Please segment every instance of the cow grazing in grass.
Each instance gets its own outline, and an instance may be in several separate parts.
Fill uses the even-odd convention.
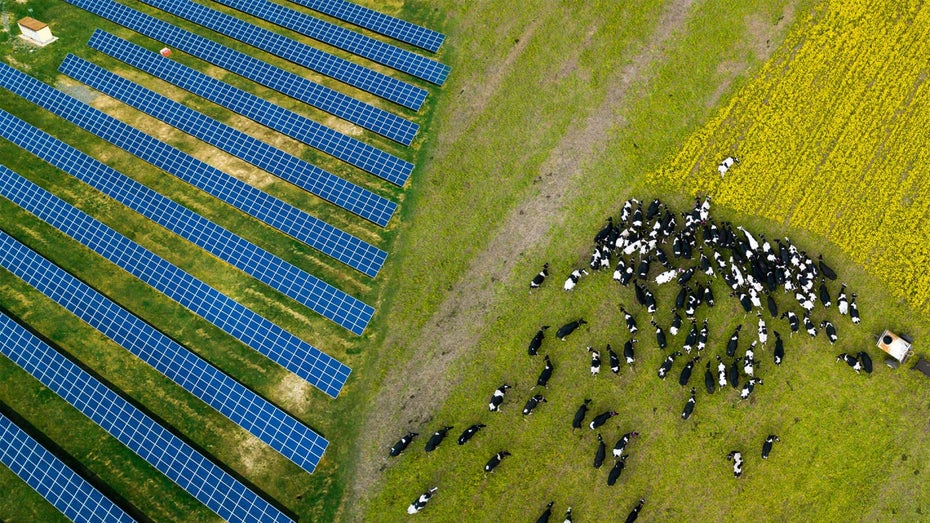
[[[481,429],[487,426],[484,424],[473,424],[466,429],[459,437],[457,441],[458,445],[463,445],[467,442]]]
[[[612,453],[615,458],[619,458],[623,453],[628,444],[631,440],[639,435],[639,432],[633,431],[623,435],[617,442],[613,448]]]
[[[860,351],[857,355],[857,359],[858,359],[862,368],[867,374],[871,374],[873,369],[872,361],[869,355],[865,351]]]
[[[849,304],[849,313],[853,324],[858,325],[861,321],[860,315],[858,307],[856,303],[856,293],[851,294],[851,300]]]
[[[607,350],[609,358],[609,362],[611,371],[615,374],[619,374],[620,368],[620,360],[617,354],[611,348],[610,344],[607,345]]]
[[[763,459],[767,459],[773,447],[773,442],[780,442],[780,438],[776,435],[769,435],[766,439],[763,445],[761,455]]]
[[[533,338],[529,344],[528,349],[528,354],[531,356],[535,356],[538,352],[541,347],[545,334],[543,332],[549,328],[549,326],[544,324],[538,331]]]
[[[495,390],[489,402],[489,410],[492,412],[496,412],[500,410],[500,406],[503,402],[506,391],[512,387],[504,383],[503,385]]]
[[[504,458],[511,455],[508,451],[501,451],[492,456],[489,460],[484,467],[484,471],[488,473],[493,473],[494,469],[501,463]]]
[[[618,414],[616,411],[606,411],[596,416],[589,425],[592,430],[596,429],[606,423],[606,421]]]
[[[740,400],[747,400],[752,393],[756,384],[760,385],[764,382],[759,378],[752,378],[746,382],[741,391],[740,396]]]
[[[677,310],[673,310],[673,318],[669,329],[669,333],[673,336],[677,336],[682,324],[682,317],[678,314]],[[660,348],[664,348],[664,346]]]
[[[389,452],[389,456],[394,457],[398,456],[408,447],[410,443],[418,434],[414,432],[409,432],[395,443],[391,448]]]
[[[758,318],[758,340],[760,344],[764,347],[766,345],[768,337],[768,333],[766,325],[762,317],[761,313],[757,313]]]
[[[543,283],[548,276],[549,263],[545,263],[541,271],[535,276],[533,278],[530,283],[530,288],[532,289],[539,288]]]
[[[723,362],[722,357],[721,359],[718,354],[717,358],[718,364],[717,368],[718,374],[718,383],[720,388],[726,387],[727,381],[727,370],[726,366]]]
[[[788,320],[791,333],[790,336],[799,331],[800,325],[799,319],[795,313],[791,311],[787,311],[781,315],[781,318]]]
[[[691,397],[686,403],[683,410],[681,417],[685,420],[689,419],[693,412],[696,403],[695,394],[695,389],[693,386],[691,389]]]
[[[825,283],[825,279],[821,277],[821,281],[819,289],[820,299],[823,304],[825,308],[830,308],[831,304],[831,297],[828,289]]]
[[[816,337],[817,333],[817,330],[810,317],[810,312],[806,310],[803,317],[805,328],[811,338]]]
[[[733,470],[734,476],[738,478],[742,475],[742,471],[743,459],[741,452],[737,451],[731,451],[727,456],[727,460],[733,462]]]
[[[664,360],[657,373],[659,377],[664,380],[671,369],[676,357],[681,355],[681,351],[677,351],[672,353]]]
[[[649,321],[656,330],[656,338],[657,344],[659,348],[664,350],[667,346],[667,342],[665,333],[663,329],[653,320]]]
[[[635,361],[634,345],[638,341],[635,339],[631,339],[625,342],[623,351],[626,362],[632,370],[632,366]]]
[[[597,434],[598,443],[593,464],[594,468],[600,468],[605,460],[606,454],[606,446],[604,442],[600,433]]]
[[[732,363],[728,370],[728,380],[730,384],[734,389],[738,388],[739,374],[739,365],[738,367],[739,358],[734,358]]]
[[[625,462],[628,457],[627,455],[622,455],[615,463],[608,475],[607,481],[607,485],[611,486],[615,485],[621,474],[625,466]]]
[[[841,315],[847,315],[849,310],[849,304],[848,299],[846,293],[846,284],[842,283],[841,289],[837,298],[837,306],[838,310]]]
[[[547,401],[542,394],[536,394],[528,399],[523,409],[522,414],[525,416],[530,415],[535,408],[541,403],[546,403]]]
[[[700,360],[700,356],[697,356],[687,363],[682,370],[679,378],[679,382],[681,386],[686,386],[690,379],[694,365]]]
[[[751,378],[754,376],[754,364],[757,362],[754,359],[754,349],[757,342],[753,342],[749,348],[746,351],[743,361],[743,370],[746,375]]]
[[[858,374],[862,368],[862,364],[857,358],[850,355],[846,353],[840,353],[836,359],[837,362],[842,360],[849,366]]]
[[[588,323],[583,319],[578,319],[565,324],[558,329],[556,335],[561,341],[565,341],[565,338],[574,332],[579,327]]]
[[[580,405],[575,414],[572,423],[572,429],[580,429],[586,415],[591,399],[585,399],[581,406]]]
[[[552,507],[555,502],[551,501],[547,505],[545,511],[537,518],[536,523],[549,523],[549,519],[551,516]]]
[[[589,346],[587,349],[589,353],[591,353],[592,357],[590,369],[592,376],[596,377],[599,373],[601,365],[601,360],[599,351],[596,350]]]
[[[420,512],[426,506],[428,502],[434,494],[438,489],[438,487],[434,487],[429,489],[418,497],[417,499],[408,506],[407,511],[408,514],[414,514]]]
[[[624,317],[627,328],[630,333],[633,334],[638,330],[637,324],[634,317],[629,313],[626,310],[623,305],[618,306]]]
[[[580,279],[582,275],[586,275],[588,274],[587,270],[583,269],[574,269],[570,274],[568,278],[564,281],[563,287],[565,291],[570,291],[574,289]]]
[[[824,329],[829,341],[832,345],[836,343],[837,339],[837,333],[835,328],[833,324],[829,321],[826,320],[821,322],[820,327]]]
[[[628,515],[624,523],[635,523],[642,508],[645,502],[645,498],[641,498],[636,506],[632,510]]]
[[[446,436],[447,432],[453,428],[452,426],[446,426],[433,433],[429,440],[427,442],[425,446],[425,452],[431,452],[439,446]]]
[[[710,368],[711,361],[706,362],[706,368],[704,378],[705,384],[705,388],[708,394],[713,394],[715,390],[715,383],[713,374]]]
[[[832,280],[836,280],[837,276],[834,270],[825,263],[823,259],[823,255],[821,253],[818,257],[818,263],[820,270],[827,278]]]
[[[778,331],[773,331],[776,339],[773,355],[774,362],[777,366],[781,364],[785,355],[783,342]]]
[[[728,357],[734,357],[738,346],[739,335],[743,325],[738,325],[728,341],[726,348],[726,353]]]
[[[538,377],[536,386],[541,386],[547,388],[547,384],[552,375],[554,368],[548,355],[545,355],[545,364],[544,369],[540,373]]]

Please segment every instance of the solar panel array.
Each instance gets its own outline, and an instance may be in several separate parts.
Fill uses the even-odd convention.
[[[386,257],[385,252],[336,228],[213,167],[55,89],[5,64],[0,63],[0,86],[58,115],[191,184],[304,243],[321,251],[326,249],[339,254],[339,260],[367,274],[380,268]],[[385,226],[391,215],[379,216],[376,223]]]
[[[172,231],[275,289],[314,310],[329,311],[349,325],[363,331],[375,311],[372,307],[312,276],[171,200],[0,109],[0,135],[10,141],[97,189],[166,228]]]
[[[413,164],[267,101],[172,60],[167,60],[159,54],[98,29],[91,38],[87,45],[126,63],[240,114],[397,185],[404,186],[414,168]]]
[[[283,522],[292,521],[286,515],[110,389],[0,311],[0,351],[25,370],[186,491],[225,520],[233,522],[253,522],[258,521]]]
[[[131,523],[135,520],[129,516],[119,507],[50,452],[4,415],[0,413],[0,461],[74,523],[95,522]]]
[[[134,242],[31,182],[7,169],[0,169],[0,194],[66,234],[257,351],[294,373],[332,397],[336,398],[351,370],[345,365],[207,285]]]
[[[1,242],[0,263],[8,270],[150,365],[177,384],[273,448],[311,474],[327,448],[328,442],[301,423],[142,320],[19,242],[10,238]]]
[[[446,36],[437,32],[344,0],[291,0],[292,2],[339,19],[432,52],[437,52]]]
[[[438,85],[442,85],[450,73],[447,65],[314,17],[266,0],[213,0],[217,2],[336,47]]]
[[[248,162],[325,200],[367,219],[383,215],[396,207],[395,203],[343,179],[227,125],[73,55],[69,54],[61,65],[59,71],[127,104]]]
[[[408,146],[418,131],[418,125],[398,116],[360,101],[240,52],[236,51],[173,25],[110,0],[65,0],[71,4],[145,35],[166,45],[187,53],[322,110]]]
[[[304,67],[381,97],[413,110],[419,110],[428,93],[425,89],[420,88],[288,38],[282,35],[188,0],[140,0],[147,4],[237,40]]]

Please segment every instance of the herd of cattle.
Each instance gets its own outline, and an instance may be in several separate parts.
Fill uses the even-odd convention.
[[[753,313],[756,335],[742,353],[738,354],[743,324],[738,325],[726,342],[725,357],[715,355],[716,373],[711,370],[711,357],[706,358],[704,384],[708,395],[728,386],[738,390],[741,401],[749,399],[756,386],[764,383],[757,375],[756,351],[768,345],[770,329],[774,338],[772,356],[774,365],[781,365],[785,358],[784,341],[776,325],[787,327],[789,338],[803,327],[812,338],[819,332],[812,316],[818,305],[827,310],[835,303],[840,315],[849,316],[853,325],[861,322],[855,293],[847,295],[845,284],[834,294],[828,284],[838,277],[820,255],[815,261],[786,238],[774,240],[774,245],[760,234],[758,239],[741,226],[734,227],[728,222],[717,223],[710,215],[710,197],[696,200],[691,210],[678,215],[657,199],[646,205],[632,198],[624,204],[617,221],[612,216],[594,238],[594,247],[587,267],[572,270],[562,285],[566,293],[574,290],[588,274],[607,271],[620,286],[632,286],[635,303],[648,315],[658,348],[665,352],[681,332],[685,338],[670,350],[656,373],[664,381],[680,358],[686,361],[677,375],[680,386],[688,387],[693,370],[704,357],[710,331],[707,318],[699,325],[696,316],[702,307],[711,308],[716,304],[711,282],[719,276],[729,288],[729,295],[737,299],[747,316]],[[601,354],[605,351],[610,370],[618,375],[622,364],[635,367],[639,328],[635,308],[620,303],[618,309],[629,335],[622,349],[623,360],[608,343],[603,349],[588,346],[591,374],[597,376],[601,369]],[[631,431],[621,436],[612,449],[614,462],[607,476],[607,485],[614,485],[620,478],[628,455],[624,452],[639,432]],[[857,372],[872,373],[872,361],[866,352],[854,354],[841,353],[837,356]],[[674,282],[679,287],[673,304],[660,308],[656,296],[659,287]],[[527,349],[529,356],[536,357],[543,346],[549,325],[542,325],[531,339]],[[493,392],[487,405],[490,412],[500,411],[510,386],[504,383]],[[588,322],[581,317],[561,325],[554,336],[563,341]],[[555,368],[547,353],[534,388],[546,388]],[[425,446],[426,453],[437,449],[453,426],[445,426],[433,432]],[[526,417],[548,400],[540,393],[532,391],[521,412]],[[572,420],[572,431],[583,427],[591,401],[585,398]],[[399,456],[418,434],[410,431],[390,448],[390,457]],[[433,486],[407,507],[411,515],[423,509],[436,490]],[[693,415],[697,401],[696,389],[692,386],[680,416],[686,420]],[[606,444],[598,432],[593,466],[600,469],[606,458]],[[587,427],[595,431],[618,413],[608,409],[594,416]],[[491,474],[511,452],[502,449],[489,458],[483,470]],[[735,449],[727,455],[736,478],[742,475],[743,453]],[[835,325],[826,319],[818,323],[831,346],[839,339]],[[544,285],[550,275],[548,262],[530,281],[531,291]],[[462,446],[487,425],[476,422],[463,431],[457,442]],[[762,445],[762,459],[767,458],[779,436],[770,434]],[[625,521],[635,521],[645,501],[641,497]],[[537,522],[548,523],[554,503],[550,501]],[[775,292],[780,289],[789,297],[790,305],[779,304]],[[657,316],[659,310],[670,310],[670,316],[663,325]],[[572,510],[569,506],[564,521],[572,521]]]

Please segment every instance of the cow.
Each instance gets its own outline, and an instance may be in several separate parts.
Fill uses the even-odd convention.
[[[849,366],[858,374],[862,368],[862,364],[857,358],[850,355],[846,353],[840,353],[835,360],[838,361],[843,360]]]
[[[582,405],[580,405],[575,414],[572,423],[572,429],[580,429],[585,418],[588,406],[591,401],[590,399],[585,399]]]
[[[541,386],[547,388],[547,384],[552,375],[554,368],[548,355],[548,353],[545,357],[545,364],[544,368],[540,373],[538,377],[536,386]]]
[[[624,316],[628,331],[632,334],[636,333],[638,329],[635,319],[632,315],[627,312],[623,305],[619,305],[620,310]]]
[[[598,350],[591,348],[593,347],[588,346],[587,349],[592,356],[590,369],[592,376],[596,377],[599,373],[601,364],[600,354]]]
[[[484,424],[473,424],[464,431],[459,437],[457,441],[458,445],[464,445],[468,441],[481,429],[487,426]]]
[[[433,433],[433,434],[427,442],[425,448],[425,452],[431,452],[437,448],[441,443],[445,437],[447,432],[453,428],[452,426],[446,426]]]
[[[784,349],[783,342],[778,331],[773,331],[776,339],[773,355],[774,363],[779,366],[782,362],[785,354]]]
[[[418,497],[417,499],[408,506],[407,511],[408,514],[414,514],[420,512],[427,504],[433,495],[438,489],[438,487],[434,487],[429,489]]]
[[[611,371],[615,374],[619,374],[620,368],[620,361],[618,355],[614,352],[608,343],[606,348],[608,353],[609,358],[609,362]]]
[[[834,326],[830,321],[825,320],[820,323],[820,327],[824,329],[829,341],[832,345],[836,343],[837,339],[837,335],[836,330]]]
[[[545,510],[537,519],[536,523],[548,523],[551,515],[551,510],[554,503],[552,500],[547,505]]]
[[[642,508],[645,502],[645,498],[641,498],[636,506],[632,510],[628,515],[624,523],[635,523]]]
[[[545,403],[548,401],[540,394],[536,394],[527,400],[522,412],[524,416],[530,415],[535,408],[541,403]]]
[[[715,390],[715,383],[713,374],[710,369],[711,362],[709,360],[706,364],[705,376],[704,377],[705,384],[705,388],[709,394],[713,394]]]
[[[754,389],[755,385],[759,384],[760,385],[764,383],[760,378],[753,378],[748,380],[742,389],[740,395],[740,400],[746,400],[750,396]]]
[[[729,156],[721,161],[717,168],[722,177],[724,177],[728,170],[734,166],[734,165],[739,163],[739,159],[735,157]]]
[[[723,362],[722,358],[718,354],[717,358],[718,364],[717,368],[718,374],[718,383],[720,388],[725,387],[727,383],[727,370],[726,366]]]
[[[492,456],[489,460],[484,467],[484,471],[489,473],[493,473],[494,469],[501,463],[504,458],[511,455],[508,451],[501,451]]]
[[[627,363],[632,370],[632,364],[635,362],[634,345],[637,341],[636,339],[631,339],[626,341],[624,345],[624,356]]]
[[[588,323],[583,319],[578,319],[565,324],[558,329],[556,335],[561,341],[565,341],[566,337],[571,334],[579,327]]]
[[[658,377],[664,380],[666,377],[668,372],[670,371],[676,357],[681,355],[681,351],[677,351],[670,354],[664,361],[658,371]]]
[[[569,276],[565,281],[563,287],[565,291],[570,291],[574,289],[580,279],[582,275],[586,275],[588,274],[587,270],[583,269],[576,269],[571,272]]]
[[[488,408],[492,412],[496,412],[500,410],[500,406],[503,402],[506,391],[512,387],[504,383],[503,385],[495,390],[489,402]]]
[[[625,462],[628,457],[627,455],[622,455],[615,463],[608,475],[607,481],[607,485],[611,486],[615,485],[621,474],[625,466]]]
[[[600,433],[597,434],[598,443],[593,464],[594,468],[600,468],[605,460],[606,454],[606,446],[604,442]]]
[[[682,412],[681,417],[685,420],[689,419],[693,412],[696,403],[695,396],[695,389],[693,386],[691,389],[691,397],[686,403]]]
[[[531,357],[537,355],[538,351],[541,347],[544,337],[544,331],[550,327],[547,325],[543,325],[538,331],[533,338],[529,344],[528,349],[528,353]]]
[[[780,438],[776,435],[773,434],[768,436],[765,441],[762,448],[762,453],[761,455],[763,459],[767,459],[773,447],[773,442],[780,442]]]
[[[615,458],[619,458],[623,453],[627,445],[631,440],[631,439],[636,437],[640,434],[636,431],[632,431],[623,435],[617,442],[613,448],[612,453]]]
[[[865,351],[861,351],[857,354],[857,358],[859,361],[863,370],[868,374],[871,374],[873,369],[872,365],[872,361],[869,355]]]
[[[853,324],[856,325],[860,324],[861,320],[860,315],[856,301],[856,293],[851,294],[851,300],[849,304],[849,313]]]
[[[548,276],[549,263],[545,263],[541,271],[531,280],[530,285],[531,289],[539,288]]]
[[[697,356],[687,363],[682,370],[679,378],[679,382],[681,386],[686,386],[690,379],[692,372],[694,366],[696,362],[700,360],[700,356]]]
[[[728,341],[726,348],[726,353],[728,357],[734,357],[738,346],[738,339],[742,326],[740,323],[736,328],[733,334]]]
[[[389,457],[397,457],[407,448],[410,443],[418,434],[414,432],[409,432],[395,443],[391,448],[389,452]]]
[[[742,474],[742,470],[743,460],[741,452],[737,451],[731,451],[727,456],[727,461],[733,461],[733,472],[735,477],[739,478]]]
[[[654,321],[656,320],[651,320],[650,322],[652,326],[656,329],[656,338],[657,344],[659,348],[664,350],[667,346],[666,336],[663,329]]]
[[[616,411],[606,411],[596,416],[589,425],[592,430],[596,429],[606,423],[606,421],[618,414]]]

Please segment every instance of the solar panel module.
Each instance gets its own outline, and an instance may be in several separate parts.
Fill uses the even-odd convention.
[[[90,47],[242,115],[399,186],[403,186],[413,171],[413,164],[272,103],[172,60],[167,60],[159,54],[98,29],[87,43]]]
[[[332,397],[336,397],[343,386],[350,370],[347,366],[228,297],[81,211],[6,168],[0,168],[0,194],[154,288],[205,319],[255,350],[289,370]]]
[[[440,47],[445,38],[443,34],[344,0],[291,0],[292,2],[336,18],[435,53]]]
[[[316,278],[190,210],[6,112],[0,109],[0,136],[45,160],[123,204],[300,303],[323,314],[329,309],[344,324],[364,328],[374,311],[373,307]]]
[[[419,110],[428,93],[425,89],[420,88],[296,41],[279,34],[189,0],[140,0],[147,4],[247,44],[311,70],[330,77],[413,110]]]
[[[328,445],[327,441],[297,420],[196,355],[155,328],[43,257],[7,235],[0,233],[0,264],[13,274],[58,303],[85,322],[151,366],[185,390],[204,402],[308,472],[313,472]]]
[[[247,55],[110,0],[66,0],[67,2],[145,35],[174,48],[303,102],[405,145],[410,145],[420,126],[392,113],[368,104]]]
[[[0,413],[0,461],[43,497],[70,520],[79,523],[103,522],[128,523],[135,521],[113,502],[45,448],[7,417]]]
[[[231,522],[288,522],[292,519],[109,388],[20,325],[0,310],[0,352],[26,371],[183,489],[222,518]]]

